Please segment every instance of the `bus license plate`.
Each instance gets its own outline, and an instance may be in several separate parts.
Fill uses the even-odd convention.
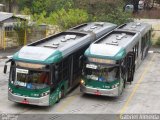
[[[95,95],[101,95],[101,94],[98,89],[95,93],[94,91]]]
[[[20,103],[25,104],[29,104],[29,101],[25,100],[24,100]]]

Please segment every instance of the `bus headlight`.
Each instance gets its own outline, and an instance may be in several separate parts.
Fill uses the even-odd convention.
[[[13,93],[11,92],[13,92],[11,88],[10,87],[8,88],[9,92]]]
[[[43,97],[49,95],[50,92],[48,91],[43,93],[42,92],[41,97]]]
[[[80,82],[81,84],[85,84],[84,80],[81,80]]]
[[[112,89],[118,87],[119,85],[119,83],[118,83],[114,85],[112,85]]]

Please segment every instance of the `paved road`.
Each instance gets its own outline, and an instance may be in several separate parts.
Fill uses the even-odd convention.
[[[151,52],[144,61],[136,72],[134,80],[132,84],[127,84],[127,86],[122,95],[119,97],[114,98],[110,97],[106,97],[90,95],[84,95],[79,92],[79,87],[70,93],[56,105],[49,107],[42,107],[23,105],[15,103],[8,101],[7,96],[8,73],[7,75],[3,75],[3,67],[5,59],[1,59],[0,62],[0,113],[8,113],[23,114],[21,113],[28,114],[47,114],[52,113],[50,114],[57,113],[73,113],[84,114],[82,113],[88,114],[86,113],[93,114],[111,114],[138,113],[160,113],[160,79],[159,80],[160,74],[160,54],[155,53],[151,54]]]

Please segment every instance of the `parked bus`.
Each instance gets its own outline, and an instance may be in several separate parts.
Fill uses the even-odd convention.
[[[90,43],[94,41],[98,38],[116,28],[116,24],[108,23],[92,22],[94,23],[83,24],[79,26],[73,28],[65,32],[62,32],[52,36],[40,40],[23,47],[19,51],[13,55],[12,59],[9,60],[5,63],[11,62],[10,72],[9,76],[8,99],[11,101],[20,103],[25,104],[29,104],[41,106],[48,106],[52,105],[57,102],[63,97],[65,96],[67,92],[80,82],[80,78],[82,69],[82,65],[81,57],[86,49],[90,44]],[[4,74],[7,70],[7,64],[4,68]]]
[[[85,51],[85,61],[83,67],[82,78],[80,87],[80,91],[84,93],[91,94],[107,96],[118,96],[123,93],[122,92],[125,87],[126,82],[130,82],[130,84],[133,80],[135,71],[146,56],[150,47],[151,43],[151,25],[144,23],[140,23],[132,22],[123,25],[109,33],[104,36],[91,44],[89,48]]]

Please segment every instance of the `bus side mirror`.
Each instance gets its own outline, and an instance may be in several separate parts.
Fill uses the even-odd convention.
[[[5,75],[7,71],[7,65],[5,63],[4,69],[3,73],[4,72]]]
[[[5,62],[4,69],[3,73],[6,74],[7,70],[7,63],[11,62],[12,60],[13,59],[9,59],[9,60]]]

